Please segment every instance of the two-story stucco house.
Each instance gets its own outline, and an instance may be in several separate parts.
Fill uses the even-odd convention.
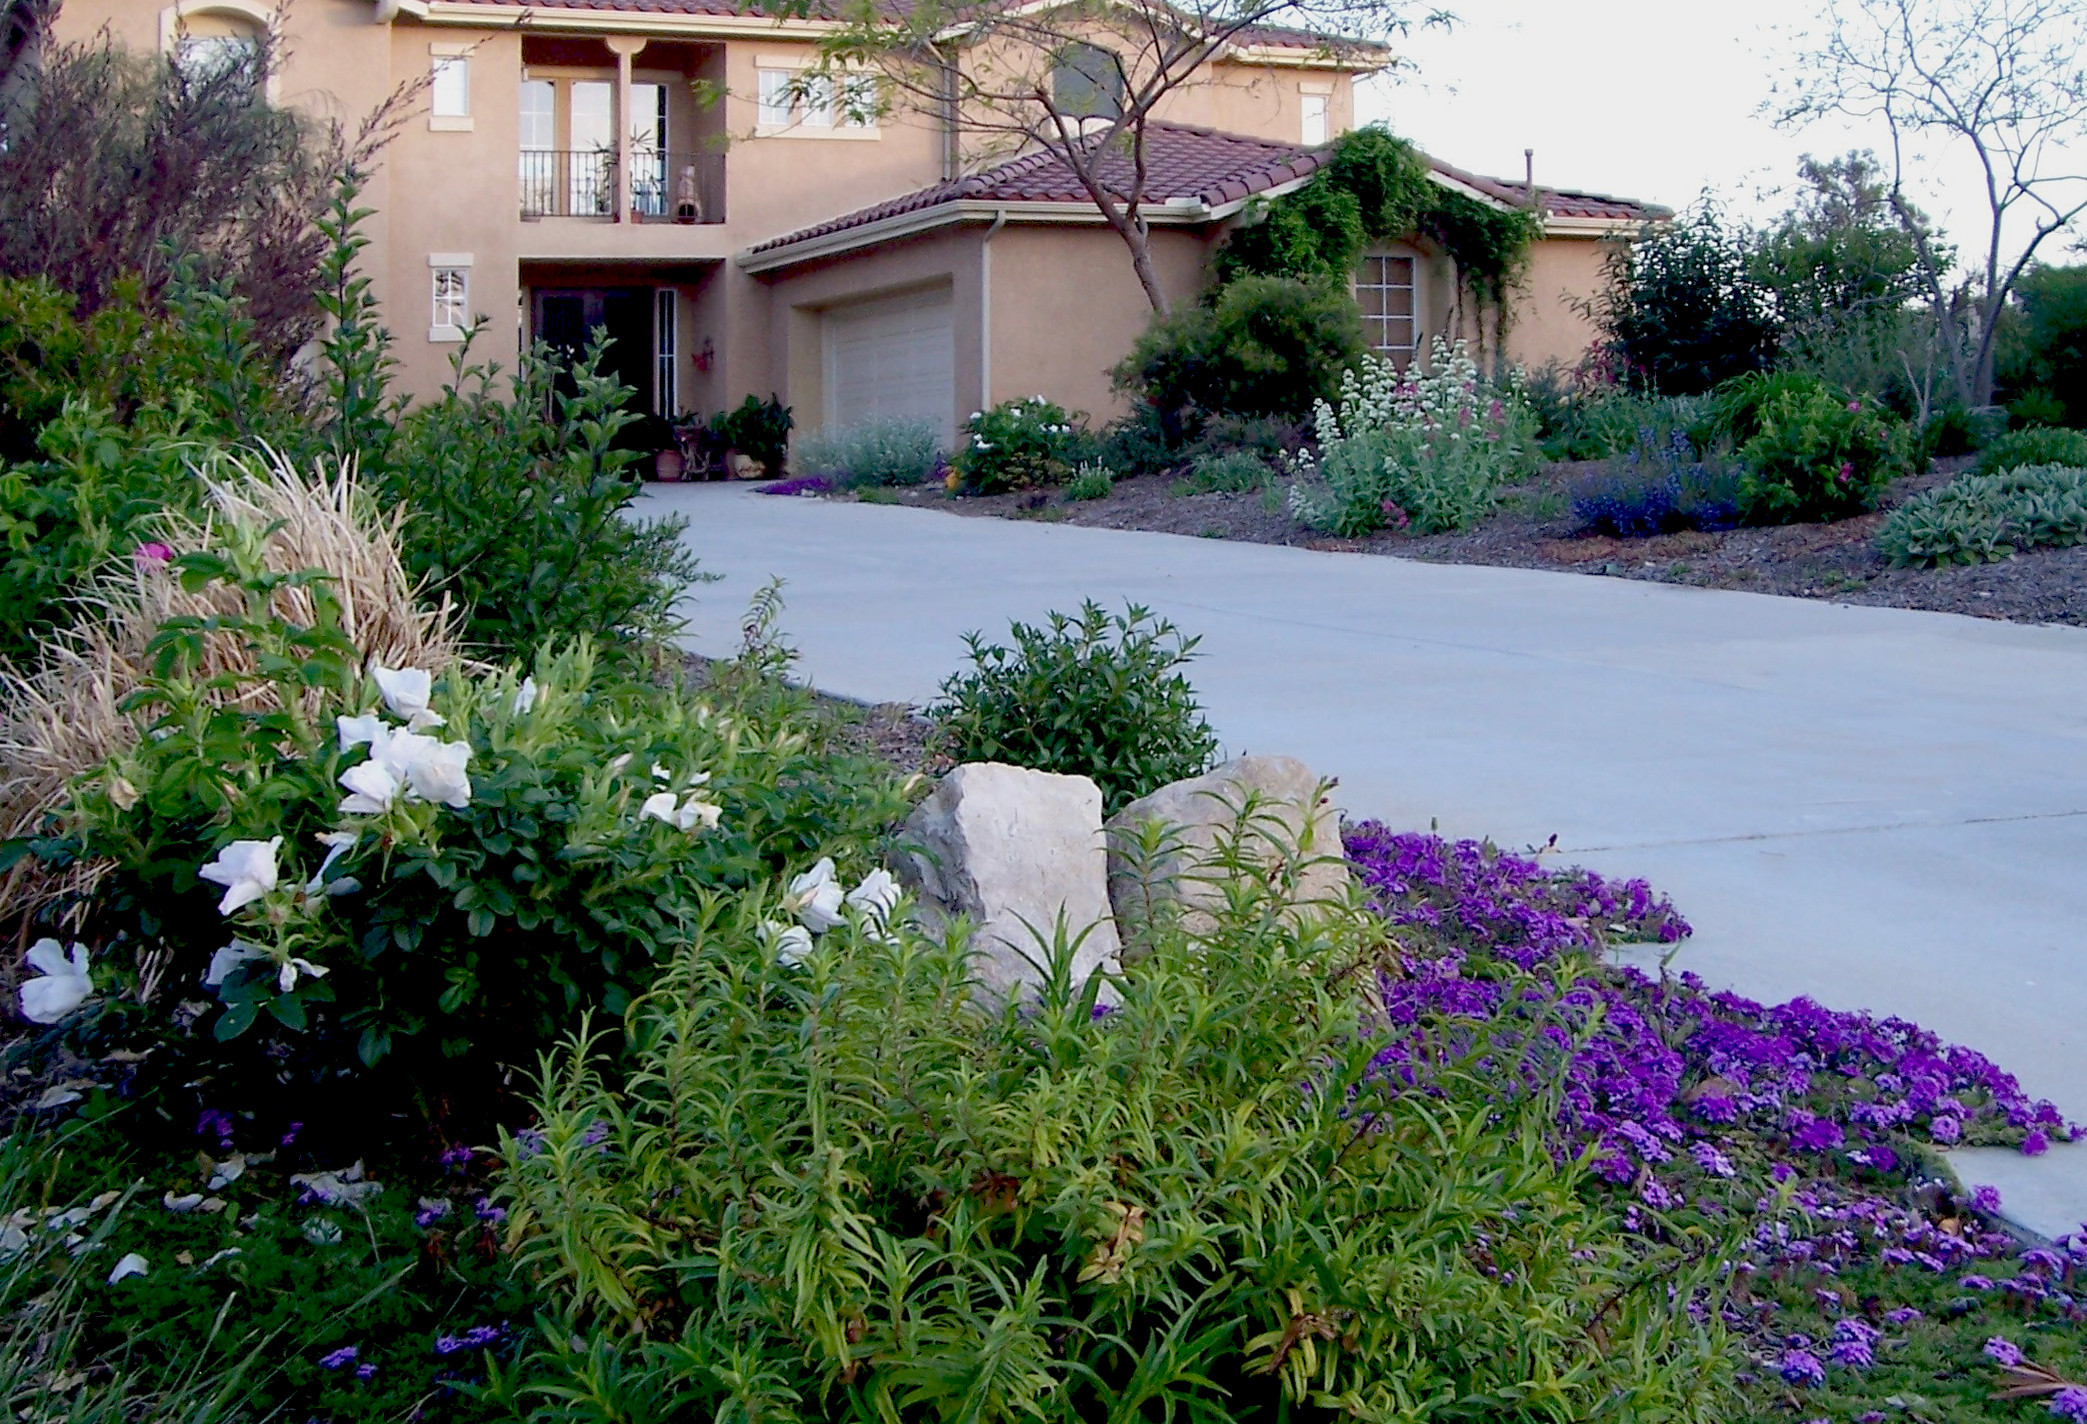
[[[950,429],[968,412],[1012,395],[1039,393],[1102,417],[1117,408],[1106,375],[1151,317],[1125,248],[1063,166],[1041,151],[970,166],[938,114],[900,106],[872,119],[840,95],[809,103],[797,76],[814,63],[822,21],[773,18],[730,0],[296,0],[281,21],[286,48],[267,84],[274,99],[353,124],[402,83],[428,78],[424,108],[390,146],[365,198],[376,211],[365,260],[410,391],[436,390],[470,321],[488,321],[472,356],[511,364],[521,342],[540,337],[568,346],[599,325],[616,337],[614,362],[648,407],[667,415],[714,411],[751,394],[781,394],[805,430],[874,414],[928,415]],[[1154,224],[1154,259],[1170,297],[1197,291],[1213,247],[1251,198],[1294,188],[1317,170],[1320,145],[1353,123],[1355,79],[1370,66],[1293,32],[1260,29],[1230,46],[1157,116],[1145,200]],[[1546,225],[1511,328],[1509,355],[1528,362],[1577,358],[1592,333],[1572,303],[1598,284],[1601,238],[1644,222],[1652,209],[1548,188],[1538,193]],[[105,26],[124,43],[207,60],[277,21],[266,0],[69,0],[58,21],[62,37],[82,38]],[[1354,279],[1373,345],[1401,357],[1459,319],[1446,260],[1417,241],[1371,253]],[[1503,207],[1529,203],[1529,188],[1437,167],[1438,180]]]

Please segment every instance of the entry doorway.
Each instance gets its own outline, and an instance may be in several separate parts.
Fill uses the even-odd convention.
[[[533,292],[533,336],[550,346],[564,364],[578,361],[596,332],[605,330],[611,341],[603,357],[604,369],[635,392],[629,408],[645,412],[657,411],[655,310],[660,306],[652,287],[537,289]]]

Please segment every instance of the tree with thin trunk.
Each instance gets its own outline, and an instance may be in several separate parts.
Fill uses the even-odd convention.
[[[2087,179],[2079,153],[2066,150],[2087,140],[2087,74],[2080,61],[2087,44],[2087,0],[1827,0],[1815,27],[1804,37],[1788,94],[1770,102],[1779,123],[1795,127],[1835,114],[1880,126],[1886,139],[1889,202],[1896,220],[1914,244],[1923,292],[1945,341],[1956,396],[1969,408],[1992,402],[1996,341],[2010,295],[2048,241],[2069,229],[2087,209]],[[1975,237],[1960,233],[1961,254],[1969,268],[1969,287],[1951,286],[1951,254],[1916,205],[1908,181],[1956,154],[1974,160],[1983,182],[1985,229]]]
[[[1152,129],[1177,94],[1212,79],[1211,69],[1228,59],[1247,65],[1271,28],[1302,33],[1301,52],[1367,70],[1394,68],[1388,42],[1422,24],[1447,24],[1442,12],[1421,13],[1407,0],[1045,0],[928,0],[906,7],[875,0],[846,0],[840,30],[823,42],[821,67],[803,81],[886,108],[912,109],[934,115],[949,134],[951,171],[1031,153],[1048,154],[1066,169],[1129,251],[1139,281],[1155,312],[1169,309],[1153,260],[1148,191]],[[850,76],[875,75],[875,90]]]

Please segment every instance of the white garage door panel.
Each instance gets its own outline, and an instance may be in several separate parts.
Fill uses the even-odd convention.
[[[947,440],[954,434],[953,340],[950,294],[946,291],[919,294],[832,310],[824,318],[826,421],[831,425],[847,425],[872,416],[933,419]]]

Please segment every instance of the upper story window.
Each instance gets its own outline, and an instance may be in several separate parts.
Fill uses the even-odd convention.
[[[1363,256],[1352,286],[1361,313],[1366,344],[1372,352],[1403,368],[1411,361],[1416,350],[1418,329],[1415,278],[1416,264],[1413,256],[1389,253],[1374,253]]]
[[[1059,114],[1069,117],[1114,119],[1120,115],[1124,96],[1124,75],[1117,57],[1106,49],[1082,43],[1068,46],[1057,55],[1051,74],[1053,105]]]
[[[182,34],[174,47],[174,64],[191,82],[208,83],[235,78],[253,87],[261,77],[260,43],[256,35],[234,32],[213,34]]]
[[[436,253],[429,256],[431,288],[431,316],[429,338],[430,342],[451,342],[463,340],[471,321],[470,312],[469,281],[472,262],[470,254]]]
[[[874,74],[847,74],[835,79],[829,76],[807,74],[798,68],[777,66],[757,67],[757,126],[763,130],[823,134],[846,131],[864,135],[875,131],[877,118],[877,84]]]
[[[468,118],[471,112],[469,58],[461,54],[436,54],[431,63],[430,110],[434,118]]]
[[[1301,124],[1301,143],[1312,146],[1325,144],[1330,138],[1330,94],[1305,92],[1300,94]]]

